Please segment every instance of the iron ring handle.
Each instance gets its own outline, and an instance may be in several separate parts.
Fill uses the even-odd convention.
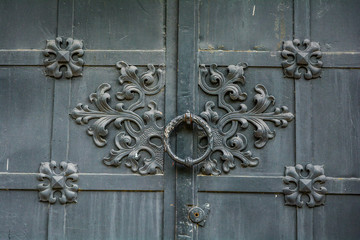
[[[177,162],[187,166],[190,167],[204,160],[209,155],[212,150],[213,142],[213,136],[211,131],[211,127],[200,117],[196,115],[192,114],[188,111],[188,112],[182,115],[180,115],[176,117],[172,120],[170,122],[166,127],[164,131],[164,144],[165,150],[172,159]],[[204,154],[196,159],[192,159],[191,157],[187,157],[183,159],[175,155],[170,148],[169,139],[171,133],[181,122],[185,122],[188,124],[192,124],[190,123],[194,122],[201,126],[207,134],[209,143],[207,148]]]

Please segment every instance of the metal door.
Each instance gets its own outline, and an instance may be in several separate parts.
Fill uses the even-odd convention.
[[[360,166],[357,162],[360,150],[359,71],[360,59],[358,2],[293,0],[259,1],[228,0],[130,1],[73,0],[25,1],[1,1],[0,80],[1,113],[0,118],[0,239],[359,239],[359,224]]]

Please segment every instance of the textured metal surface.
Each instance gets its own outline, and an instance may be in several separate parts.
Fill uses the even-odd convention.
[[[323,167],[318,165],[307,164],[305,167],[299,164],[294,167],[286,167],[285,176],[283,180],[285,184],[290,185],[294,184],[294,187],[286,187],[282,190],[285,196],[285,205],[292,205],[300,207],[304,205],[304,199],[306,196],[308,200],[305,204],[309,207],[313,207],[317,206],[324,205],[325,201],[325,194],[327,193],[327,189],[323,185],[326,181]]]
[[[164,130],[164,146],[165,150],[173,160],[186,166],[190,167],[203,161],[209,155],[213,148],[213,135],[211,127],[204,120],[198,116],[188,112],[183,115],[179,115],[168,123]],[[171,147],[169,144],[169,138],[172,131],[174,131],[177,126],[182,122],[186,122],[189,126],[193,122],[199,125],[204,131],[208,140],[208,145],[206,149],[202,155],[194,159],[188,156],[183,159],[175,155],[171,149]]]
[[[255,106],[249,110],[246,104],[241,103],[239,110],[236,110],[231,103],[240,102],[244,102],[247,97],[247,93],[243,92],[240,86],[245,84],[245,80],[244,71],[248,64],[228,65],[226,75],[219,71],[216,64],[210,65],[210,72],[205,65],[201,65],[201,78],[199,81],[199,85],[203,91],[209,95],[215,95],[217,98],[217,104],[211,100],[205,103],[205,111],[200,114],[211,126],[214,137],[214,143],[211,143],[211,154],[201,166],[201,172],[206,175],[219,175],[222,171],[228,173],[231,169],[235,168],[235,159],[240,159],[242,167],[256,167],[259,163],[259,158],[253,156],[252,151],[245,151],[248,141],[246,136],[240,132],[239,127],[244,130],[248,128],[250,124],[255,127],[254,136],[255,140],[254,145],[258,148],[263,148],[269,140],[275,138],[275,132],[271,130],[266,122],[273,122],[276,127],[286,128],[289,122],[293,120],[294,116],[286,106],[279,108],[275,108],[273,111],[267,112],[269,106],[274,104],[275,100],[274,96],[268,94],[267,90],[263,85],[259,84],[254,87],[257,93],[254,97]],[[211,155],[216,152],[221,152],[220,158],[223,162],[219,162]],[[221,115],[213,109],[216,107],[225,110],[226,114]],[[230,129],[224,130],[228,124],[231,124]],[[200,149],[205,147],[199,145]]]
[[[282,0],[266,1],[221,0],[173,1],[92,0],[88,1],[60,0],[19,1],[3,0],[0,4],[0,103],[0,239],[278,239],[359,239],[359,219],[360,174],[359,155],[360,115],[360,84],[359,1]],[[110,149],[118,150],[115,139],[120,130],[112,123],[107,125],[106,147],[97,147],[84,131],[99,119],[89,120],[86,126],[79,126],[69,115],[78,103],[83,103],[93,110],[101,112],[87,97],[103,83],[113,86],[106,92],[112,97],[108,104],[114,110],[117,103],[125,103],[124,110],[142,98],[136,91],[133,99],[116,100],[116,92],[121,92],[126,83],[118,84],[119,71],[115,64],[119,61],[124,61],[138,69],[137,77],[148,71],[147,64],[165,65],[164,79],[167,85],[154,95],[146,95],[143,107],[134,111],[145,122],[144,113],[152,110],[147,105],[156,101],[158,110],[163,113],[160,126],[164,126],[177,116],[189,110],[200,117],[202,112],[221,117],[228,113],[218,105],[217,96],[204,92],[198,84],[201,79],[201,63],[210,71],[212,63],[218,64],[213,72],[221,72],[226,78],[228,65],[247,61],[246,84],[239,84],[242,93],[247,93],[248,97],[242,102],[232,101],[230,93],[224,98],[238,114],[242,103],[251,109],[257,105],[251,96],[262,95],[254,90],[259,84],[266,87],[267,96],[276,96],[276,106],[270,105],[264,113],[272,113],[277,106],[286,105],[295,118],[284,128],[275,128],[272,122],[264,121],[271,131],[276,130],[276,136],[267,140],[265,147],[259,148],[254,144],[258,139],[253,134],[257,129],[250,121],[246,129],[239,127],[236,131],[243,135],[237,143],[247,144],[243,152],[249,151],[260,160],[256,167],[243,168],[240,161],[233,161],[236,167],[227,173],[219,166],[222,176],[204,176],[199,165],[189,168],[176,163],[166,153],[156,157],[156,161],[162,161],[162,170],[156,168],[156,174],[140,175],[123,166],[128,159],[124,156],[119,167],[110,167],[100,162]],[[39,164],[53,161],[78,164],[79,170],[77,184],[79,188],[76,204],[43,203],[39,201]],[[84,46],[82,77],[58,80],[45,76],[43,51],[47,41],[60,36],[83,40]],[[283,41],[310,39],[321,46],[321,77],[308,81],[285,78],[282,66]],[[287,206],[283,189],[287,187],[294,189],[295,184],[284,185],[284,166],[309,165],[325,167],[325,183],[318,183],[310,187],[309,178],[298,177],[299,191],[292,192],[302,196],[303,207]],[[201,130],[184,125],[176,129],[176,137],[169,140],[176,156],[202,156],[198,146],[198,136],[202,136]],[[203,228],[189,219],[189,209],[208,202],[212,209]],[[313,187],[327,188],[324,205],[309,208],[306,203]],[[210,159],[223,162],[220,152],[215,152]],[[145,150],[138,153],[143,159],[152,157]],[[55,189],[60,189],[63,180],[58,179]],[[130,147],[138,148],[134,141]],[[301,44],[299,51],[306,50]],[[154,139],[154,143],[163,143]]]
[[[38,180],[42,182],[38,185],[39,195],[40,201],[54,203],[58,200],[62,204],[74,202],[77,202],[77,193],[79,188],[77,184],[73,184],[78,180],[78,169],[77,165],[72,163],[62,162],[57,166],[55,161],[45,162],[41,163],[39,171]],[[60,193],[59,197],[56,196],[56,193]]]
[[[45,49],[43,53],[45,57],[44,62],[46,69],[45,71],[47,75],[56,78],[60,78],[64,75],[67,79],[74,77],[82,75],[82,66],[85,64],[82,58],[84,53],[83,46],[83,41],[70,38],[57,37],[55,40],[48,40]],[[61,71],[61,67],[65,68],[64,72]]]
[[[207,203],[200,207],[198,206],[192,207],[189,211],[189,217],[192,222],[197,224],[202,227],[206,226],[205,225],[206,220],[210,212],[210,204]]]
[[[96,106],[96,110],[91,109],[88,105],[80,103],[72,110],[71,115],[74,120],[79,124],[87,124],[90,120],[97,119],[87,130],[88,135],[92,136],[95,145],[99,147],[104,147],[107,143],[108,125],[113,123],[119,130],[115,138],[115,142],[116,148],[111,150],[109,156],[103,158],[104,164],[112,166],[120,166],[123,159],[126,159],[125,165],[133,171],[142,174],[155,174],[159,171],[162,172],[163,168],[163,159],[162,161],[163,149],[162,145],[152,142],[156,138],[162,143],[162,128],[157,123],[163,116],[162,112],[158,110],[157,103],[153,101],[148,102],[148,111],[144,112],[142,117],[134,111],[145,108],[146,96],[158,94],[164,87],[164,71],[163,67],[156,68],[151,64],[148,65],[148,71],[138,75],[138,68],[121,61],[116,64],[120,72],[119,83],[123,86],[122,90],[116,93],[115,98],[120,102],[116,104],[114,108],[107,103],[112,99],[108,92],[111,88],[111,85],[107,83],[102,83],[97,89],[95,93],[90,94],[89,99]],[[125,101],[135,100],[135,94],[139,95],[138,99],[130,104]],[[143,151],[150,155],[150,157],[143,156]],[[136,125],[135,129],[131,124]]]
[[[321,60],[322,56],[319,43],[315,42],[312,42],[308,39],[303,40],[301,43],[299,39],[295,39],[291,41],[284,41],[283,46],[283,51],[280,53],[285,60],[281,63],[284,70],[284,75],[287,77],[298,79],[304,76],[304,78],[308,80],[320,77],[321,73],[321,68],[323,64]],[[302,69],[304,73],[301,72]]]

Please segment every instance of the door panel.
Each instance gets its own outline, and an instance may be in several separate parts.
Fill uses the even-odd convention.
[[[265,1],[146,0],[140,1],[61,0],[57,1],[2,1],[0,53],[0,184],[0,238],[33,239],[318,239],[359,239],[358,203],[360,193],[359,138],[360,57],[358,40],[360,35],[356,20],[359,4],[355,1],[333,1],[287,0]],[[319,41],[322,57],[321,77],[295,79],[284,71],[284,41],[310,39],[314,44]],[[83,44],[84,55],[69,56],[65,48],[55,58],[57,65],[84,59],[77,77],[53,76],[46,68],[44,49],[58,36],[74,39]],[[164,146],[165,128],[178,115],[184,123],[171,129],[169,140],[172,152],[183,158],[189,157],[185,165],[172,160]],[[307,56],[305,47],[295,47],[294,63],[302,66],[299,73],[304,73],[315,59]],[[207,146],[211,153],[199,164],[192,166],[189,162],[204,153]],[[211,131],[208,135],[192,121],[197,115]],[[194,213],[201,207],[206,220],[196,222],[190,213]],[[217,123],[225,116],[231,118],[222,130]],[[110,156],[120,156],[112,165],[103,160]],[[222,80],[229,85],[221,91],[215,90]],[[160,75],[165,83],[156,89]],[[156,140],[149,138],[154,134],[161,136]],[[203,81],[214,88],[205,89]],[[159,165],[151,167],[151,158]],[[139,172],[141,167],[152,170]]]
[[[263,1],[240,1],[242,0],[222,2],[221,0],[213,1],[199,0],[200,8],[200,24],[199,47],[202,50],[240,50],[271,51],[280,50],[282,39],[291,39],[292,35],[292,21],[287,21],[292,18],[293,6],[292,1],[286,0],[282,0],[272,1],[265,4]]]
[[[6,238],[21,239],[46,239],[47,234],[48,206],[43,204],[39,204],[38,196],[31,191],[0,191],[0,197],[1,201],[0,208],[1,217],[0,234],[1,238],[6,239]]]
[[[129,0],[123,1],[107,1],[94,0],[90,1],[74,1],[74,36],[80,36],[87,41],[86,46],[89,49],[136,50],[151,50],[164,49],[164,40],[165,2],[156,0],[144,1],[133,1]]]
[[[0,133],[1,171],[18,172],[36,172],[39,167],[39,161],[48,161],[50,154],[50,148],[49,144],[51,135],[52,103],[54,84],[52,80],[47,78],[43,75],[42,68],[34,67],[10,67],[2,67],[0,71],[1,77],[0,100],[3,106],[0,117],[1,122],[0,127],[2,134]]]
[[[205,228],[199,228],[199,239],[295,239],[296,220],[296,210],[292,208],[284,208],[283,204],[283,200],[280,194],[260,194],[262,195],[247,193],[240,194],[232,193],[199,193],[199,202],[211,202],[211,215],[208,217]],[[266,216],[271,216],[272,221],[277,224],[272,224]]]
[[[1,14],[0,19],[1,23],[0,30],[1,34],[0,49],[41,49],[45,46],[46,39],[50,39],[56,35],[57,13],[57,1],[53,0],[47,1],[42,1],[35,5],[33,1],[25,0],[14,1],[6,0],[0,3]]]
[[[70,205],[66,207],[66,213],[65,234],[67,239],[71,239],[75,236],[79,239],[87,239],[85,238],[100,239],[161,239],[162,235],[163,195],[161,192],[98,192],[93,191],[84,193],[79,199],[82,203],[78,205]]]

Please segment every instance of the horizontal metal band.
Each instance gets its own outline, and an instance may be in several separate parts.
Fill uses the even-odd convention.
[[[351,195],[353,194],[357,195],[360,194],[360,178],[335,178],[327,177],[326,183],[325,185],[328,191],[328,194],[347,194]]]
[[[163,175],[147,176],[134,175],[126,174],[107,174],[85,173],[79,173],[79,180],[75,183],[79,186],[79,190],[88,191],[163,191],[164,187],[164,179]],[[37,180],[37,173],[0,173],[0,190],[37,190],[37,186],[41,182]]]
[[[79,179],[77,183],[79,186],[79,190],[98,191],[104,191],[108,190],[119,191],[164,191],[164,176],[162,175],[145,176],[129,174],[84,174],[79,174]]]
[[[85,62],[85,66],[115,66],[116,62],[121,61],[125,61],[133,65],[146,65],[150,63],[156,65],[165,64],[165,50],[85,50],[83,58]],[[0,66],[43,66],[44,57],[43,54],[43,50],[29,50],[26,49],[22,50],[0,50]]]
[[[284,187],[286,186],[283,182],[283,177],[281,176],[212,176],[198,176],[198,182],[199,184],[198,191],[203,192],[238,192],[261,193],[282,193]],[[329,192],[326,194],[339,194],[360,195],[360,178],[334,178],[328,177],[325,186]]]
[[[271,67],[282,68],[281,63],[283,60],[281,56],[281,51],[225,51],[220,50],[216,51],[199,51],[200,64],[210,65],[215,63],[219,66],[226,66],[232,64],[236,64],[240,62],[246,62],[251,67]],[[360,68],[360,52],[322,52],[323,56],[322,55],[323,68]]]
[[[128,174],[107,174],[85,173],[79,173],[79,180],[75,183],[79,185],[79,189],[85,191],[164,191],[164,175],[144,176]],[[285,187],[282,176],[198,176],[198,191],[203,192],[242,192],[265,193],[281,193],[283,188]],[[37,190],[37,185],[40,183],[37,179],[37,173],[0,173],[0,190]],[[325,186],[330,194],[360,195],[360,178],[334,178],[328,177]]]
[[[203,192],[236,192],[273,193],[281,193],[284,186],[283,181],[283,177],[271,176],[270,177],[266,176],[198,176],[198,191]]]
[[[156,65],[165,63],[165,50],[86,50],[83,58],[85,62],[85,66],[115,66],[115,63],[119,61],[125,61],[133,65],[147,65],[149,62]],[[199,51],[200,64],[209,65],[215,63],[221,66],[226,66],[231,64],[235,64],[239,62],[246,62],[253,67],[276,67],[281,68],[281,64],[282,60],[280,51],[220,51]],[[43,66],[43,50],[25,50],[0,50],[0,66]],[[323,56],[322,60],[324,64],[322,68],[360,68],[360,52],[323,52]]]

